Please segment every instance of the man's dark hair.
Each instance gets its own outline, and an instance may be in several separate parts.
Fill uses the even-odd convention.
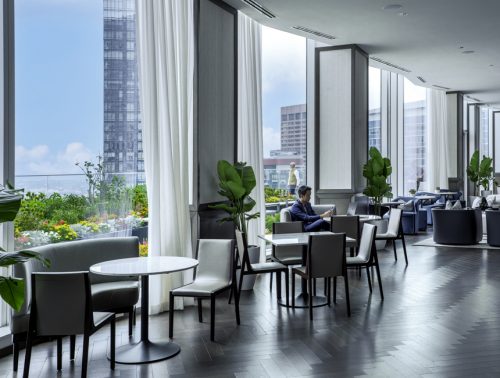
[[[304,185],[303,185],[298,188],[298,193],[299,197],[301,197],[305,195],[307,191],[311,191],[312,189],[311,187]]]

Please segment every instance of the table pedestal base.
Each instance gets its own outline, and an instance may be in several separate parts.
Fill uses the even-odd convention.
[[[295,297],[295,308],[308,308],[309,306],[310,295],[301,293]],[[319,307],[327,305],[327,297],[317,295],[312,297],[313,303],[313,307]],[[278,304],[286,307],[286,298],[282,298],[278,300]],[[288,307],[292,307],[292,302],[291,297],[289,301],[290,306]]]
[[[156,342],[146,341],[141,341],[134,344],[120,346],[116,349],[115,358],[116,363],[127,364],[138,364],[154,362],[170,358],[176,356],[180,351],[180,346],[175,343],[167,341]]]

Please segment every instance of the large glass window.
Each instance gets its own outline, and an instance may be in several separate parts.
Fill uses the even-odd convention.
[[[144,182],[137,75],[137,64],[135,54],[135,0],[107,0],[41,1],[15,0],[16,90],[16,186],[25,189],[25,198],[15,223],[16,249],[80,238],[90,238],[99,233],[105,233],[109,236],[131,234],[147,217],[147,206]]]
[[[381,112],[381,70],[373,67],[369,67],[369,106],[368,129],[368,148],[375,147],[381,152],[382,145]]]
[[[403,148],[404,164],[404,179],[403,188],[405,194],[411,189],[416,189],[417,185],[417,180],[425,182],[426,166],[426,89],[422,87],[415,85],[406,78],[404,80],[404,126],[403,134],[404,142]],[[434,188],[425,188],[428,190],[434,190]],[[421,185],[420,189],[424,189]]]
[[[485,156],[490,156],[490,150],[489,145],[490,135],[489,128],[490,130],[489,108],[481,105],[479,116],[479,141],[480,157]]]
[[[263,26],[262,31],[262,97],[263,119],[264,161],[264,179],[266,199],[269,209],[273,207],[269,204],[293,199],[292,190],[294,184],[306,184],[306,166],[307,144],[306,136],[307,120],[306,95],[306,39],[302,37]],[[266,225],[270,225],[269,220]]]

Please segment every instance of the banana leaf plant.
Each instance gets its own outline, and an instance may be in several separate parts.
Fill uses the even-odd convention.
[[[237,229],[242,232],[247,233],[248,226],[248,222],[259,217],[260,213],[258,212],[250,214],[256,203],[250,196],[251,191],[255,188],[256,184],[255,174],[252,167],[243,162],[239,162],[232,164],[225,160],[219,160],[217,166],[217,171],[219,179],[219,188],[218,193],[228,199],[227,203],[223,203],[209,206],[209,208],[223,210],[229,215],[217,221],[221,223],[228,221],[232,221]]]
[[[18,312],[24,302],[25,283],[23,279],[8,276],[0,275],[0,297],[10,306]],[[23,196],[22,191],[8,188],[0,187],[0,223],[13,221],[19,210]],[[42,262],[45,266],[49,266],[49,261],[41,257],[38,253],[27,250],[16,252],[6,252],[0,246],[0,267],[7,267],[15,264],[24,262],[30,259],[36,259]]]
[[[366,195],[373,199],[376,214],[380,216],[381,204],[384,197],[392,198],[392,186],[386,181],[392,172],[392,167],[389,159],[383,157],[377,148],[371,147],[369,151],[369,159],[363,167],[363,175],[367,180],[367,185],[363,192]]]
[[[477,149],[473,154],[471,158],[470,162],[467,168],[467,174],[471,182],[473,182],[476,194],[479,195],[479,189],[481,185],[485,189],[483,190],[489,191],[490,187],[490,182],[497,186],[497,183],[495,179],[494,170],[492,166],[493,159],[489,157],[483,156],[480,162],[479,157],[479,152]]]

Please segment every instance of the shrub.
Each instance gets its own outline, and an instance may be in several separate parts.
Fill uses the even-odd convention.
[[[76,232],[67,224],[63,223],[61,225],[61,223],[53,226],[53,231],[58,234],[59,237],[58,240],[52,240],[52,242],[63,241],[70,241],[76,239],[78,236]]]
[[[280,213],[276,213],[272,215],[266,215],[265,222],[265,232],[268,233],[272,233],[272,224],[280,221]]]
[[[38,193],[28,192],[23,199],[17,216],[14,221],[15,227],[20,232],[25,231],[36,230],[40,228],[42,223],[45,219],[46,208],[45,197],[44,193]]]
[[[139,244],[139,255],[142,257],[147,257],[148,255],[148,243],[147,241],[143,241],[145,242]]]
[[[132,205],[134,214],[138,216],[143,218],[148,217],[148,207],[147,192],[146,185],[140,184],[134,187],[132,195]]]

